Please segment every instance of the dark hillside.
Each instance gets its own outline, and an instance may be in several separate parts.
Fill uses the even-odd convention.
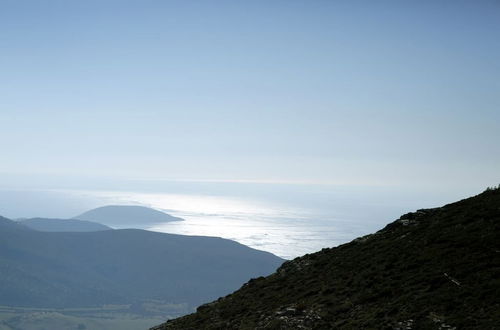
[[[272,275],[251,280],[235,293],[198,308],[197,313],[173,320],[154,329],[500,329],[500,189],[493,189],[476,196],[440,208],[419,210],[405,215],[374,234],[359,238],[347,244],[301,257],[285,263]]]

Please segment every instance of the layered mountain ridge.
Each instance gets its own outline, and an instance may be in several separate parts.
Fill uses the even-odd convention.
[[[32,218],[26,219],[18,220],[18,222],[30,228],[38,231],[57,232],[90,232],[108,230],[113,230],[110,227],[94,222],[82,220],[72,219],[39,218]]]
[[[167,234],[135,229],[109,230],[90,232],[45,232],[33,230],[22,224],[0,217],[0,306],[15,306],[64,308],[98,306],[109,304],[121,304],[132,305],[153,300],[166,303],[185,304],[188,310],[236,289],[247,280],[258,275],[271,274],[284,260],[267,252],[256,250],[230,240],[213,237],[202,237]]]

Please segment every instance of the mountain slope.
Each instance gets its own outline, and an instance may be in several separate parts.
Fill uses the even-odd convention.
[[[148,207],[129,205],[109,205],[90,210],[73,218],[75,219],[91,221],[111,226],[140,226],[151,225],[174,221],[182,221],[183,219],[169,215],[163,212]]]
[[[33,218],[20,220],[18,222],[30,228],[38,231],[57,232],[91,232],[96,231],[111,230],[112,228],[95,222],[73,219],[63,219],[41,218]]]
[[[269,253],[252,249],[233,241],[211,237],[200,237],[165,234],[133,229],[92,232],[39,232],[1,217],[0,222],[0,305],[39,307],[70,307],[99,306],[105,304],[133,304],[152,299],[164,302],[184,304],[193,307],[237,289],[240,285],[252,277],[271,273],[284,261]]]
[[[500,189],[487,191],[477,196],[439,208],[422,210],[404,215],[375,234],[359,238],[347,244],[301,257],[285,263],[271,276],[252,280],[234,293],[197,309],[197,313],[170,321],[153,329],[500,329]]]
[[[30,231],[32,230],[28,227],[18,222],[13,221],[7,218],[0,216],[0,232],[6,232],[22,230]]]

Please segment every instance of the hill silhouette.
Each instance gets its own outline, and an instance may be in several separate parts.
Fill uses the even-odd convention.
[[[381,329],[500,329],[500,189],[489,189],[480,195],[435,209],[424,209],[404,215],[376,233],[356,239],[350,243],[311,254],[286,262],[272,275],[251,280],[234,293],[198,308],[196,313],[170,321],[152,329]]]
[[[64,219],[42,218],[31,218],[29,219],[24,219],[17,221],[20,223],[30,228],[38,231],[57,232],[89,232],[107,230],[113,229],[105,225],[89,221],[73,219]]]
[[[284,261],[269,253],[252,249],[230,240],[212,237],[201,237],[166,234],[134,229],[100,231],[96,232],[39,232],[0,216],[0,305],[62,308],[92,306],[101,306],[105,304],[137,304],[146,300],[154,300],[167,303],[184,304],[191,308],[234,290],[251,277],[270,274]]]
[[[139,227],[174,221],[182,221],[182,218],[175,217],[160,211],[148,207],[131,205],[110,205],[93,209],[72,218],[75,219],[90,221],[110,226],[118,226],[122,227],[127,226],[137,226]]]

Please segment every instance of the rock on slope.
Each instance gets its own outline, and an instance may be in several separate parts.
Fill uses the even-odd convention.
[[[500,188],[486,191],[480,195],[438,208],[421,210],[406,214],[377,233],[359,238],[347,244],[301,257],[285,263],[272,275],[251,280],[239,290],[214,302],[199,307],[196,313],[170,321],[152,329],[438,329],[500,329]]]

